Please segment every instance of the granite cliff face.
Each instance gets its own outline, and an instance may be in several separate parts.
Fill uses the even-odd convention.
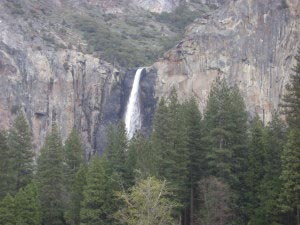
[[[239,0],[235,1],[229,1],[212,14],[198,19],[188,27],[184,39],[175,47],[164,55],[162,59],[153,66],[158,70],[156,92],[158,96],[167,96],[174,85],[177,89],[181,99],[194,95],[198,98],[200,109],[204,109],[211,84],[215,78],[219,76],[224,77],[231,83],[239,86],[246,101],[247,107],[251,114],[257,113],[267,121],[270,120],[272,111],[277,108],[294,62],[293,58],[300,43],[300,21],[299,17],[300,5],[300,0],[281,1],[265,0]]]
[[[90,53],[85,39],[71,25],[59,15],[70,13],[69,18],[73,18],[72,7],[91,7],[94,11],[84,8],[78,14],[91,13],[81,28],[90,29],[88,35],[94,35],[92,17],[98,18],[97,10],[102,9],[104,14],[115,14],[111,18],[106,16],[105,27],[99,25],[98,30],[107,32],[106,27],[114,27],[113,32],[117,32],[118,16],[123,17],[126,4],[133,10],[140,8],[156,12],[171,12],[184,1],[174,0],[159,0],[155,1],[139,0],[106,1],[102,0],[61,0],[37,1],[25,0],[20,5],[18,0],[10,1],[6,0],[0,3],[0,129],[6,129],[10,127],[18,110],[24,111],[32,128],[36,150],[40,148],[53,121],[59,124],[62,136],[65,140],[73,126],[77,127],[85,143],[87,155],[95,151],[101,152],[105,143],[105,130],[110,123],[116,123],[123,118],[136,68],[126,69],[105,61],[102,53]],[[192,10],[203,9],[203,15],[187,27],[184,39],[169,51],[165,53],[163,58],[144,71],[141,82],[141,103],[143,110],[143,132],[147,133],[150,129],[157,99],[162,96],[167,96],[173,86],[177,87],[180,100],[194,95],[198,98],[200,110],[204,108],[211,84],[217,76],[225,77],[232,84],[238,84],[246,100],[248,110],[252,114],[256,112],[267,120],[270,119],[271,111],[277,107],[293,63],[293,57],[300,43],[300,0],[275,1],[245,0],[200,0],[198,1],[186,1]],[[147,26],[147,31],[160,28],[161,33],[167,36],[173,33],[163,23],[156,23],[154,15],[147,14],[151,20],[151,25]],[[145,36],[151,45],[152,37]],[[140,25],[131,23],[131,28]],[[132,36],[123,34],[126,39]]]

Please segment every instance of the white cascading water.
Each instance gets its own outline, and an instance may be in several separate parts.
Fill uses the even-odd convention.
[[[127,108],[125,116],[125,125],[127,133],[127,136],[129,140],[132,138],[136,131],[140,129],[141,127],[140,103],[139,100],[139,85],[142,72],[144,68],[139,68],[136,72],[132,88],[127,106]]]

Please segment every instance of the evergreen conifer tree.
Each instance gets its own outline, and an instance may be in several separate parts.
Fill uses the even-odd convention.
[[[81,165],[79,169],[76,174],[73,185],[72,186],[70,196],[70,201],[67,212],[66,212],[65,216],[67,224],[74,225],[79,225],[80,223],[80,219],[81,203],[83,200],[83,191],[84,187],[86,184],[86,177],[87,169],[85,165]]]
[[[188,181],[190,193],[189,200],[189,217],[190,224],[193,224],[194,215],[195,207],[196,192],[197,182],[203,177],[206,168],[205,163],[205,150],[202,145],[202,129],[201,114],[198,108],[197,103],[195,98],[192,98],[183,104],[184,112],[185,128],[187,132],[187,143],[188,155],[189,159],[188,168],[189,172],[188,177]]]
[[[299,47],[298,53],[295,57],[296,61],[296,64],[292,71],[294,72],[290,77],[290,82],[286,85],[286,89],[287,93],[284,95],[282,104],[281,105],[283,109],[283,112],[286,116],[287,121],[290,127],[295,127],[300,129],[300,87],[300,49]]]
[[[78,204],[78,199],[82,194],[82,190],[80,191],[80,186],[82,189],[82,185],[78,184],[78,180],[79,178],[77,173],[84,163],[84,152],[80,137],[76,129],[73,128],[66,141],[64,147],[64,160],[65,164],[64,179],[66,190],[66,209],[65,218],[69,224],[79,223],[79,219],[80,201]],[[82,170],[80,176],[84,175]]]
[[[279,178],[281,173],[281,161],[280,159],[285,141],[285,126],[281,120],[276,112],[272,118],[272,120],[266,128],[266,141],[264,141],[266,145],[263,168],[260,168],[264,171],[264,175],[261,182],[258,195],[259,205],[255,210],[255,214],[252,218],[252,222],[258,225],[270,224],[274,223],[280,223],[280,213],[278,205],[278,198],[281,191],[282,182]]]
[[[65,175],[67,190],[70,191],[75,179],[76,174],[80,167],[84,162],[84,152],[83,147],[81,143],[80,137],[76,129],[74,127],[65,143],[64,148],[66,168]]]
[[[126,151],[128,147],[128,142],[126,134],[125,124],[122,122],[117,125],[117,127],[110,126],[108,130],[107,137],[108,141],[105,149],[105,153],[113,171],[113,172],[116,176],[120,185],[127,189],[128,185],[128,181],[126,179]]]
[[[17,193],[20,188],[24,187],[32,181],[33,175],[33,159],[34,155],[32,143],[32,134],[30,130],[29,126],[23,113],[19,113],[15,120],[12,128],[9,135],[9,146],[11,154],[11,167],[13,174],[12,181],[13,179],[13,194]]]
[[[64,215],[64,186],[63,173],[64,169],[63,162],[63,148],[61,138],[56,124],[53,124],[52,128],[52,132],[47,136],[43,147],[41,150],[41,154],[38,159],[37,181],[42,214],[42,224],[49,225],[57,225],[64,224],[63,213]]]
[[[114,195],[114,191],[117,190],[110,166],[110,165],[105,156],[100,159],[98,156],[94,156],[88,168],[86,179],[86,185],[84,188],[82,205],[80,213],[81,225],[97,225],[114,224],[113,214],[117,211],[117,207]]]
[[[188,196],[189,192],[188,187],[188,172],[189,159],[187,145],[187,134],[184,122],[184,111],[182,105],[178,101],[176,90],[173,89],[168,100],[168,105],[165,105],[162,100],[155,116],[154,129],[152,139],[152,147],[157,155],[158,161],[158,171],[159,177],[168,181],[174,196],[174,200],[186,207],[188,203]],[[180,208],[184,210],[184,207]]]
[[[14,225],[16,224],[15,211],[15,207],[14,198],[9,194],[7,194],[1,202],[0,200],[0,225]]]
[[[15,211],[16,225],[40,225],[41,223],[41,214],[38,196],[37,193],[37,189],[35,185],[34,184],[30,184],[23,188],[16,194],[15,199]]]
[[[280,196],[280,206],[283,213],[288,213],[289,217],[289,224],[295,224],[299,225],[300,223],[300,163],[300,129],[293,128],[289,132],[287,138],[287,142],[284,148],[281,156],[281,160],[282,170],[280,178],[283,184]]]
[[[6,131],[0,131],[0,179],[0,202],[4,196],[11,191],[12,187],[12,181],[11,183],[12,177],[12,173],[10,165],[11,160],[9,148],[8,143],[8,135]]]

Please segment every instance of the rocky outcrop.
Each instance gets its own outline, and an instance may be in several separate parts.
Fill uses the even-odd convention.
[[[176,86],[180,98],[184,99],[192,95],[198,98],[200,110],[204,109],[211,84],[218,76],[225,77],[232,85],[237,84],[240,88],[245,99],[248,110],[252,114],[257,113],[263,118],[270,120],[272,111],[277,108],[281,97],[284,91],[284,86],[287,81],[294,62],[293,58],[300,43],[300,25],[299,12],[300,6],[298,0],[282,1],[264,0],[239,0],[230,1],[212,14],[198,19],[188,27],[184,39],[174,48],[165,54],[164,58],[153,66],[157,69],[158,77],[156,91],[158,96],[164,96],[168,95],[172,87]]]
[[[93,150],[95,129],[101,120],[101,112],[103,103],[106,96],[110,91],[113,83],[118,82],[118,71],[111,65],[94,56],[82,53],[73,49],[63,49],[45,45],[39,48],[34,47],[32,39],[27,40],[26,34],[21,30],[27,27],[19,27],[2,20],[0,24],[1,35],[0,42],[0,129],[6,129],[10,127],[18,110],[24,111],[31,126],[34,138],[34,142],[36,149],[40,148],[48,131],[51,127],[52,122],[58,122],[63,139],[65,139],[74,125],[80,130],[88,153]]]

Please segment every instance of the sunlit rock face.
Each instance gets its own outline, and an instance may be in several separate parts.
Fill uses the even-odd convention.
[[[257,0],[238,0],[228,2],[213,13],[200,18],[188,27],[184,39],[174,48],[165,54],[163,58],[154,65],[158,72],[158,78],[156,92],[158,96],[165,96],[169,94],[172,87],[175,86],[181,99],[184,99],[192,95],[196,96],[199,102],[199,108],[203,110],[205,106],[211,84],[217,77],[225,77],[231,85],[238,84],[246,101],[247,108],[251,114],[257,113],[267,121],[270,120],[272,111],[278,108],[279,101],[284,91],[284,86],[288,80],[291,69],[295,62],[293,58],[300,43],[300,26],[298,0],[289,1]]]

